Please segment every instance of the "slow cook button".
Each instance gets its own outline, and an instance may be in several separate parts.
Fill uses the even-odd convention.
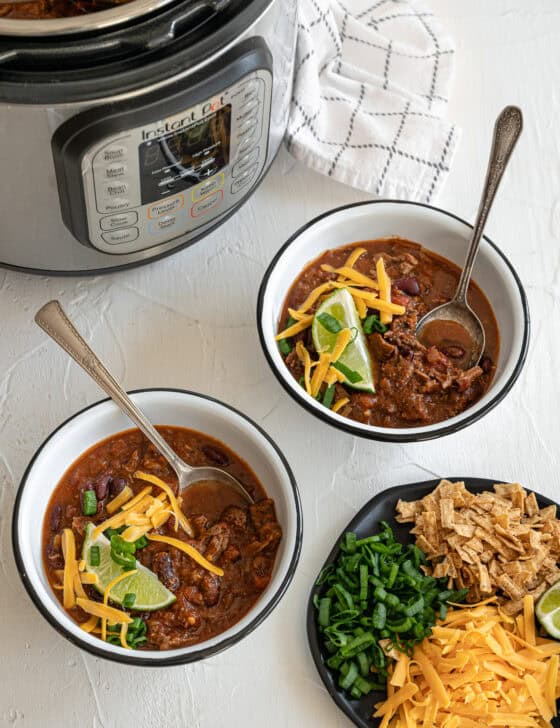
[[[125,198],[117,198],[115,199],[103,199],[98,203],[99,207],[98,208],[100,212],[117,212],[128,209],[132,206],[130,200]]]
[[[221,202],[223,198],[223,190],[219,190],[202,199],[191,207],[191,215],[194,219],[207,213]]]
[[[184,204],[184,195],[180,194],[180,195],[152,204],[148,209],[148,218],[153,219],[158,218],[164,215],[168,215],[182,208]]]
[[[148,224],[148,231],[150,235],[159,235],[163,233],[170,233],[177,234],[183,230],[184,226],[184,211],[177,212],[179,213],[162,216],[153,221]]]
[[[135,211],[125,213],[106,216],[100,219],[100,226],[102,230],[111,230],[132,225],[138,221],[138,215]]]
[[[131,242],[137,239],[139,235],[139,230],[136,226],[135,227],[127,228],[104,233],[102,235],[103,240],[110,245],[118,245]]]
[[[231,187],[231,193],[235,194],[249,183],[253,177],[257,169],[258,165],[256,164],[248,169],[243,171],[240,175],[233,183]]]

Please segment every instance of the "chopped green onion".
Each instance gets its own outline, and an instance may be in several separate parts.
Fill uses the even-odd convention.
[[[82,509],[83,515],[88,516],[94,516],[97,512],[97,499],[96,494],[94,490],[84,490],[82,496]]]
[[[364,333],[368,335],[373,333],[373,331],[380,333],[385,333],[388,329],[387,325],[382,324],[376,314],[370,314],[363,322],[363,327]]]
[[[133,606],[135,602],[136,598],[136,594],[134,593],[126,593],[123,599],[123,607],[126,609],[131,609]]]
[[[352,384],[362,381],[362,376],[357,372],[351,369],[339,361],[336,362],[331,365],[342,373],[346,378]]]
[[[325,627],[329,626],[330,618],[330,609],[332,601],[331,597],[326,597],[320,600],[319,605],[318,622],[320,626]]]
[[[135,542],[128,542],[123,539],[120,535],[113,535],[110,540],[111,544],[111,549],[119,552],[133,554],[135,553],[136,547]]]
[[[334,399],[335,391],[335,385],[333,384],[327,387],[324,392],[322,402],[324,406],[330,409],[332,405]]]
[[[339,321],[335,317],[328,313],[322,313],[316,317],[320,324],[329,332],[334,334],[338,333],[342,331],[343,327]]]
[[[148,539],[144,536],[142,536],[134,542],[134,543],[136,550],[139,549],[145,548],[149,543]]]
[[[278,347],[282,355],[287,356],[293,349],[293,347],[289,339],[281,339],[278,343]]]
[[[339,686],[344,689],[350,688],[354,681],[358,676],[358,669],[357,665],[353,662],[347,663],[348,667],[347,671],[343,674],[339,681]]]
[[[100,547],[95,545],[90,547],[89,552],[89,561],[91,566],[100,566]]]

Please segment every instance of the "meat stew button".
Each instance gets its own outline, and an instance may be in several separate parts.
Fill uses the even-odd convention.
[[[137,227],[133,227],[116,230],[102,234],[102,237],[105,242],[112,245],[118,245],[131,242],[137,239],[139,235],[139,231]]]

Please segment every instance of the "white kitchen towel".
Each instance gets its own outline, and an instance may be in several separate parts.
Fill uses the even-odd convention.
[[[315,170],[350,185],[380,196],[429,202],[433,200],[447,175],[458,137],[457,128],[444,120],[452,77],[454,48],[452,40],[423,3],[415,0],[299,0],[298,37],[295,80],[287,138],[288,149],[297,158]]]

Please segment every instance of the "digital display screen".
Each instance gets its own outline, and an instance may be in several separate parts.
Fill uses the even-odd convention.
[[[154,137],[142,142],[139,148],[142,198],[142,204],[146,204],[172,193],[194,186],[217,173],[228,164],[230,149],[231,105],[227,105],[202,119],[189,123],[167,133],[166,125],[154,132]],[[175,121],[171,126],[182,123]]]

